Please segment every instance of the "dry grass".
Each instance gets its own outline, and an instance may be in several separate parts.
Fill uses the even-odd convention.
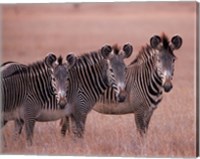
[[[85,139],[79,142],[72,142],[70,135],[63,138],[60,133],[59,121],[42,123],[36,123],[34,137],[34,145],[31,147],[25,147],[25,133],[23,132],[19,140],[13,142],[13,122],[9,122],[4,131],[9,148],[2,148],[2,153],[7,154],[33,154],[64,155],[84,155],[107,156],[136,156],[183,157],[194,157],[196,153],[196,107],[195,82],[196,76],[195,69],[195,39],[196,35],[195,12],[195,3],[192,2],[188,3],[142,3],[120,4],[82,4],[77,8],[71,4],[61,5],[6,5],[2,7],[3,20],[2,33],[3,37],[2,46],[3,50],[2,61],[12,60],[24,63],[29,63],[37,60],[44,56],[51,51],[65,56],[68,52],[72,51],[77,53],[96,49],[107,43],[113,44],[117,42],[121,45],[129,41],[133,44],[135,54],[125,62],[130,63],[142,45],[148,43],[149,38],[154,34],[159,34],[164,31],[171,36],[177,33],[183,37],[183,47],[175,53],[178,58],[175,68],[174,87],[172,91],[164,96],[163,100],[153,115],[150,124],[149,132],[144,144],[138,139],[133,114],[119,116],[103,115],[92,111],[88,116],[86,126]]]
[[[170,103],[166,104],[161,104],[159,109],[155,113],[150,124],[149,132],[144,144],[139,140],[134,121],[134,115],[110,116],[97,113],[93,111],[89,114],[86,126],[85,138],[81,141],[74,142],[69,134],[63,138],[60,134],[59,122],[37,123],[35,128],[34,145],[29,148],[26,147],[25,142],[25,133],[23,133],[19,140],[13,143],[13,136],[12,132],[13,128],[13,123],[11,123],[4,130],[9,148],[4,149],[2,153],[21,154],[26,154],[71,155],[84,155],[107,156],[141,156],[178,157],[191,157],[195,155],[195,122],[193,116],[192,108],[184,107],[184,111],[181,107],[184,103],[180,102],[176,107]],[[13,148],[10,148],[11,144]]]

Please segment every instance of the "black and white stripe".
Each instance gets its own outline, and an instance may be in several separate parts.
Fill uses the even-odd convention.
[[[145,46],[147,47],[142,47],[137,57],[130,64],[127,68],[126,77],[126,89],[128,93],[128,97],[126,101],[120,104],[113,98],[114,94],[111,88],[107,89],[104,95],[100,98],[99,103],[93,109],[98,112],[105,114],[122,114],[135,113],[135,118],[136,126],[142,136],[146,131],[147,131],[150,119],[152,115],[154,110],[157,106],[162,100],[163,96],[163,91],[168,92],[172,89],[172,83],[171,81],[174,74],[174,63],[176,58],[174,54],[173,55],[173,50],[181,48],[182,43],[182,39],[178,36],[173,37],[170,42],[164,33],[161,37],[157,36],[153,36],[150,40],[150,45]]]
[[[111,48],[112,47],[105,45],[101,50],[80,56],[77,60],[76,65],[68,72],[70,73],[68,93],[68,103],[67,107],[69,107],[72,109],[71,116],[73,127],[73,132],[76,137],[83,137],[84,130],[85,126],[85,122],[88,114],[99,99],[100,95],[102,95],[107,88],[111,87],[115,93],[115,97],[120,94],[120,90],[118,86],[117,76],[123,76],[125,71],[125,65],[123,59],[130,56],[122,56],[119,48],[117,52],[115,47]],[[114,70],[113,63],[117,63],[118,60],[122,63],[118,66],[118,70]],[[127,46],[130,47],[125,54],[132,54],[132,45]],[[63,122],[63,126],[66,127],[68,123],[68,118],[67,116],[65,122]],[[124,81],[120,81],[120,83],[125,83],[125,79]],[[119,69],[121,67],[124,69]],[[121,78],[124,79],[126,78]]]
[[[49,121],[56,120],[65,116],[66,114],[58,103],[59,103],[57,94],[56,81],[54,76],[54,72],[57,67],[65,67],[63,63],[58,64],[56,60],[56,56],[50,53],[45,59],[45,60],[28,65],[24,65],[15,63],[13,63],[13,66],[10,62],[9,65],[6,69],[2,69],[3,78],[1,79],[2,85],[2,107],[3,105],[2,112],[2,126],[6,124],[7,121],[11,120],[15,120],[16,125],[17,133],[20,133],[24,122],[25,124],[28,143],[32,145],[33,130],[35,121]],[[68,69],[63,69],[66,71]]]

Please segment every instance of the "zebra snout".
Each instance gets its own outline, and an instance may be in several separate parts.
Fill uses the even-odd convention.
[[[66,94],[64,91],[62,91],[58,93],[58,104],[59,104],[61,109],[63,109],[67,103]]]
[[[62,99],[64,100],[59,100],[59,103],[58,103],[61,109],[64,109],[67,103],[67,100]]]
[[[165,75],[163,79],[163,87],[165,92],[169,92],[173,87],[172,82],[173,77],[171,73],[172,72],[167,72],[166,70]]]
[[[163,86],[165,92],[169,92],[173,87],[172,83],[170,82],[165,82],[165,84]]]
[[[124,102],[126,98],[127,94],[127,92],[125,91],[120,91],[120,92],[117,97],[117,101],[120,102]]]

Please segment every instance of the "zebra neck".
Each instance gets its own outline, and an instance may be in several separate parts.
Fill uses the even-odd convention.
[[[69,71],[70,72],[69,91],[69,96],[72,96],[73,93],[72,92],[76,93],[76,90],[79,90],[79,94],[80,92],[84,92],[83,95],[85,96],[89,96],[90,99],[93,99],[93,101],[97,101],[99,99],[100,95],[104,93],[105,89],[108,87],[108,83],[106,78],[105,78],[107,75],[107,69],[105,69],[105,60],[101,59],[100,60],[92,63],[84,60],[79,61],[78,65]]]
[[[152,60],[149,60],[146,66],[152,69],[148,70],[150,71],[149,78],[148,80],[147,78],[148,88],[147,86],[148,90],[148,98],[151,104],[150,104],[152,108],[154,108],[161,102],[162,98],[163,89],[162,88],[162,80],[160,76],[158,74],[157,69],[155,65],[155,60],[152,56]]]
[[[128,88],[132,86],[136,85],[139,87],[140,91],[146,94],[145,98],[148,103],[148,105],[152,107],[153,108],[155,108],[162,99],[162,86],[161,77],[158,75],[157,70],[155,63],[156,57],[149,53],[150,54],[145,54],[142,56],[143,58],[134,63],[132,63],[129,67],[127,74],[128,82],[127,81],[127,86]]]
[[[51,73],[49,69],[47,69],[47,67],[44,62],[38,62],[33,64],[32,64],[28,66],[28,76],[30,89],[29,91],[35,95],[33,96],[37,96],[42,103],[45,103],[52,99],[50,98],[56,98],[54,97],[55,92],[52,85],[51,78]]]

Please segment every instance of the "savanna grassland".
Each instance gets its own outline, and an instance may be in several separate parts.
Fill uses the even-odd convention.
[[[59,121],[41,123],[37,122],[35,126],[34,139],[34,143],[32,147],[27,147],[25,143],[25,132],[23,131],[21,137],[16,141],[13,140],[13,122],[9,122],[5,127],[3,131],[5,135],[8,147],[1,146],[3,154],[72,155],[113,156],[136,156],[179,157],[194,157],[196,153],[196,66],[196,2],[163,2],[145,3],[133,2],[131,3],[108,3],[60,4],[27,4],[1,5],[1,15],[2,45],[1,62],[10,61],[15,61],[27,64],[44,58],[47,53],[52,52],[58,55],[66,56],[69,52],[73,52],[77,55],[86,52],[96,50],[106,43],[111,45],[115,43],[122,45],[128,41],[134,46],[134,54],[125,62],[128,64],[132,61],[139,51],[141,47],[147,43],[152,35],[164,32],[171,38],[174,34],[179,34],[183,39],[183,46],[175,52],[177,59],[175,66],[175,73],[173,81],[174,86],[171,92],[165,93],[163,101],[159,105],[152,116],[147,137],[142,144],[138,136],[134,119],[134,114],[122,115],[105,115],[92,111],[89,113],[86,124],[85,138],[79,142],[74,142],[69,134],[63,138],[60,133]]]

